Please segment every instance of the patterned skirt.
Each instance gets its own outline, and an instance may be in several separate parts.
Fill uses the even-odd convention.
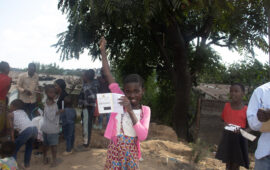
[[[137,142],[137,137],[130,137],[122,135],[118,135],[117,138],[116,142],[112,141],[110,142],[107,153],[107,158],[105,166],[105,170],[139,170],[139,169],[138,149],[136,144]]]

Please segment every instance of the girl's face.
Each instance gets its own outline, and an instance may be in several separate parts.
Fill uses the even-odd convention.
[[[56,92],[55,88],[51,88],[47,90],[46,94],[49,100],[50,98],[51,100],[55,98],[56,96]]]
[[[60,94],[62,90],[60,86],[56,83],[54,83],[55,88],[55,92],[58,94]]]
[[[234,102],[238,102],[242,101],[244,94],[244,93],[240,86],[238,85],[234,85],[230,87],[230,97],[233,103]]]
[[[144,90],[140,84],[135,82],[133,83],[128,83],[124,85],[124,90],[125,96],[129,99],[132,106],[132,108],[137,109],[141,108],[140,107],[140,102],[142,98],[144,91]]]

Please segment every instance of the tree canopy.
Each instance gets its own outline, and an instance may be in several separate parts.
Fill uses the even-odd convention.
[[[148,0],[100,0],[96,1],[92,0],[59,0],[58,7],[63,13],[67,14],[69,25],[67,30],[59,35],[59,40],[56,45],[61,54],[61,59],[79,58],[79,54],[86,49],[90,49],[91,56],[95,59],[99,57],[98,42],[100,37],[104,35],[108,42],[110,58],[117,67],[120,68],[123,75],[136,72],[140,74],[146,79],[155,70],[160,83],[173,89],[175,98],[174,105],[174,110],[172,114],[173,120],[173,125],[178,135],[182,137],[186,136],[187,130],[187,119],[190,91],[192,83],[196,83],[197,78],[204,69],[212,66],[218,58],[213,52],[211,48],[214,45],[236,50],[241,53],[249,53],[254,56],[254,48],[256,47],[266,52],[268,51],[268,46],[265,38],[267,34],[267,18],[263,0]]]

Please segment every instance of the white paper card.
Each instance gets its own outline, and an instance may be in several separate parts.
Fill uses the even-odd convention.
[[[223,128],[226,130],[228,130],[233,132],[241,128],[241,127],[236,125],[230,124],[229,124]]]
[[[109,113],[118,113],[122,114],[124,113],[123,106],[122,107],[119,103],[119,98],[125,95],[121,94],[113,93],[99,93],[101,94],[97,94],[97,98],[98,108],[100,114]]]
[[[251,141],[254,141],[256,138],[257,137],[253,135],[241,129],[240,128],[240,132],[242,136]]]

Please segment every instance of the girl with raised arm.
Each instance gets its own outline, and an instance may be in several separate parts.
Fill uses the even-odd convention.
[[[124,108],[124,114],[116,113],[112,113],[104,135],[107,138],[111,140],[111,141],[108,147],[106,164],[105,165],[105,169],[122,169],[135,170],[139,169],[139,160],[141,156],[140,150],[140,146],[139,141],[142,141],[146,139],[148,132],[149,125],[150,119],[150,107],[141,105],[141,100],[144,93],[143,80],[139,75],[135,74],[128,75],[124,80],[123,85],[123,92],[120,88],[111,74],[109,65],[107,60],[106,49],[106,41],[104,37],[102,37],[100,43],[100,47],[102,59],[103,70],[109,84],[109,88],[112,93],[118,93],[126,95],[120,98],[119,102]]]

